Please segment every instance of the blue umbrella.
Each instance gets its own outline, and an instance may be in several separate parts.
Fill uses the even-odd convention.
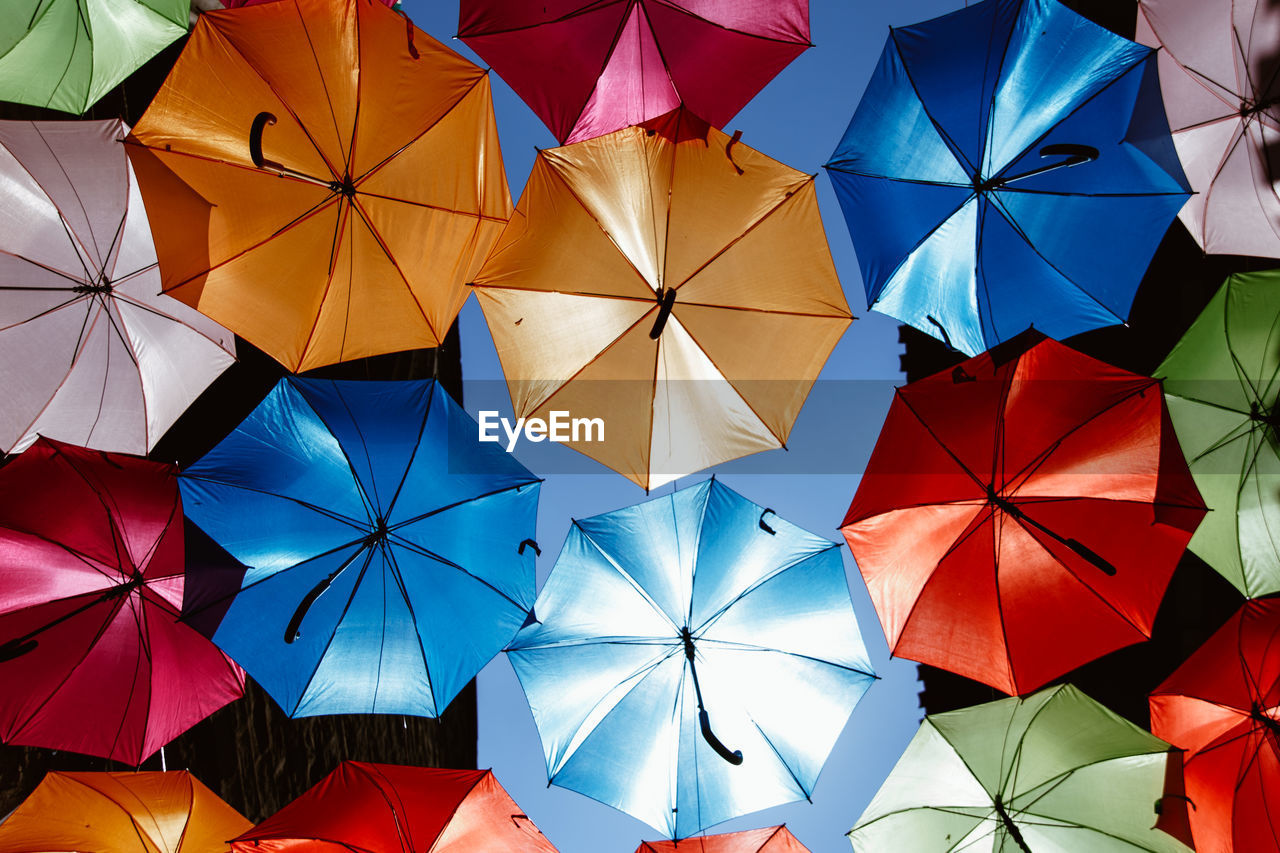
[[[1126,321],[1138,285],[1158,243],[1190,192],[1171,140],[1159,88],[1155,51],[1114,35],[1053,0],[987,0],[928,22],[892,30],[877,68],[845,134],[827,167],[855,243],[870,307],[895,317],[972,356],[1032,326],[1055,338]]]
[[[874,678],[856,622],[838,545],[797,528],[713,479],[627,508],[575,522],[533,612],[508,651],[538,725],[551,783],[583,793],[635,816],[673,837],[684,837],[734,816],[809,797],[827,756],[858,701]]]
[[[180,485],[186,514],[247,569],[212,639],[257,680],[291,717],[339,713],[386,713],[438,716],[454,696],[519,629],[534,599],[533,544],[539,481],[497,445],[478,443],[476,425],[435,382],[357,382],[283,378],[238,428],[183,474]]]

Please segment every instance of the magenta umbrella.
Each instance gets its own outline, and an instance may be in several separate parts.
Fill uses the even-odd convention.
[[[184,589],[184,528],[175,467],[134,456],[85,449],[42,438],[0,471],[0,684],[0,737],[4,742],[69,750],[138,765],[160,747],[243,692],[244,672],[203,636],[179,619]]]
[[[1160,81],[1174,143],[1188,179],[1195,193],[1183,208],[1179,217],[1206,253],[1280,257],[1280,201],[1274,181],[1280,176],[1280,5],[1264,0],[1140,0],[1136,38],[1141,43],[1158,48]]]
[[[578,142],[646,121],[683,105],[716,127],[723,127],[763,86],[810,45],[808,0],[771,0],[767,3],[717,0],[461,0],[459,37],[489,63],[546,124],[561,143]]]

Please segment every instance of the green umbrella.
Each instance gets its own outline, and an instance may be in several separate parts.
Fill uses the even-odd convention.
[[[1051,851],[1187,851],[1187,846],[1156,828],[1156,802],[1180,803],[1163,797],[1170,745],[1117,716],[1070,685],[1057,685],[1023,699],[1011,698],[927,717],[849,836],[856,851],[1047,853]]]
[[[0,100],[29,104],[80,114],[163,48],[187,32],[191,0],[0,0]]]
[[[1170,416],[1199,491],[1210,509],[1188,546],[1249,598],[1280,591],[1280,455],[1277,440],[1280,357],[1280,270],[1233,275],[1229,277],[1154,374],[1163,380]]]

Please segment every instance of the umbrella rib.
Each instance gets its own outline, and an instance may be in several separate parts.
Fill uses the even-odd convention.
[[[399,263],[395,258],[381,235],[372,223],[363,207],[353,195],[350,206],[357,212],[365,226],[401,280],[412,299],[428,329],[437,341],[443,340],[444,335],[440,334],[433,325],[424,306],[409,281]]]
[[[84,294],[76,294],[67,300],[42,311],[37,314],[19,321],[7,326],[0,326],[0,333],[40,319],[81,301],[89,301]],[[0,288],[0,291],[5,290],[46,290],[43,288]],[[86,321],[87,323],[88,312],[86,312]],[[83,334],[83,325],[80,333]],[[73,354],[73,365],[75,359]],[[78,350],[78,343],[76,349]]]
[[[416,455],[422,444],[426,426],[429,419],[437,390],[438,380],[433,380],[430,390],[427,396],[427,404],[424,411],[413,446],[400,479],[392,495],[385,511],[385,517],[389,519],[394,510],[405,483],[416,459]],[[401,525],[393,524],[389,526],[389,531],[393,531]],[[348,410],[354,422],[354,415]],[[370,458],[369,463],[372,470],[372,462]]]
[[[0,290],[72,290],[75,286],[87,283],[89,278],[77,278],[73,275],[26,256],[4,249],[0,247],[0,256],[8,256],[32,265],[73,283],[71,287],[61,288],[48,288],[36,286],[0,286]]]
[[[351,555],[352,562],[367,541],[367,536],[339,545],[273,572],[249,583],[225,595],[221,596],[198,607],[193,608],[183,615],[182,620],[189,622],[191,617],[204,612],[229,599],[233,599],[242,593],[254,588],[286,572],[305,566],[323,558],[358,545],[363,546]]]
[[[878,680],[878,676],[871,672],[811,655],[774,648],[738,641],[733,641],[704,636],[696,637],[699,643],[725,647],[732,650],[753,651],[781,654],[825,665],[866,676],[871,679]]]
[[[806,186],[814,184],[815,176],[807,175],[805,180],[795,185],[767,211],[749,225],[726,245],[716,252],[680,282],[671,286],[676,289],[684,287],[712,264],[749,235],[781,209],[790,201],[797,198],[799,194]]]
[[[787,571],[809,560],[827,553],[832,550],[839,550],[839,543],[830,543],[827,547],[819,551],[799,555],[785,564],[774,568],[770,573],[757,579],[710,615],[699,625],[695,632],[700,637],[716,621],[744,598]]]
[[[373,557],[373,548],[362,547],[365,557],[342,610],[334,624],[334,630],[330,633],[320,653],[316,658],[316,664],[304,683],[292,710],[288,715],[292,718],[297,712],[337,635],[337,628],[345,618],[358,591]]]
[[[1004,483],[1007,497],[1014,497],[1018,489],[1022,488],[1059,448],[1064,441],[1096,419],[1134,398],[1144,396],[1154,385],[1158,390],[1159,381],[1152,379],[1150,383],[1134,389],[1103,407],[1069,428],[1022,468],[1011,475],[1005,477]],[[1019,480],[1018,485],[1011,485]]]
[[[133,676],[130,682],[128,697],[115,734],[112,740],[111,750],[114,752],[123,735],[128,718],[128,712],[133,703],[134,696],[139,689],[144,675],[143,670],[145,664],[149,673],[152,660],[145,617],[141,607],[130,595],[120,609],[127,605],[139,638],[138,653],[135,659]],[[153,691],[149,689],[144,689],[146,709],[143,718],[138,757],[142,758],[145,750],[150,718],[150,713]],[[145,688],[150,688],[149,677]]]
[[[680,633],[680,628],[635,579],[618,564],[616,560],[595,541],[587,530],[575,519],[572,524],[617,573],[638,593],[639,597],[647,603],[654,612],[670,625],[674,635],[678,637]]]
[[[909,67],[897,38],[896,28],[890,27],[889,39],[892,43],[895,52],[916,99],[934,131],[947,149],[959,167],[969,174],[974,174],[977,170],[957,143],[935,118],[924,99]],[[991,43],[988,39],[988,51]]]
[[[506,600],[523,613],[527,613],[529,609],[528,605],[515,600],[488,581],[472,572],[465,567],[441,555],[435,553],[426,548],[397,536],[393,541],[398,546],[406,550],[432,560],[442,565],[455,570],[465,575],[489,589]]]
[[[361,190],[359,194],[365,197],[422,208],[493,223],[505,224],[509,221],[499,216],[488,215],[478,211],[460,210],[437,204],[394,197]]]
[[[106,262],[97,250],[97,244],[92,221],[85,207],[84,202],[67,172],[62,162],[58,157],[37,122],[32,121],[28,123],[49,155],[57,165],[84,217],[85,223],[89,230],[89,235],[94,250],[93,255],[99,270],[105,270]],[[64,229],[74,244],[83,247],[87,256],[89,245],[77,239],[66,223],[55,201],[54,206],[58,210]],[[54,202],[49,192],[31,172],[24,167],[24,170],[41,189],[49,200]],[[123,226],[124,216],[119,224]],[[124,212],[127,216],[127,205]],[[117,239],[119,234],[119,229],[117,229]],[[114,238],[111,245],[114,246]]]
[[[980,488],[985,490],[987,484],[982,482],[978,476],[972,472],[958,456],[943,442],[941,438],[915,409],[900,389],[895,389],[895,395],[911,413],[930,436],[951,458],[960,469],[964,473]]]
[[[126,294],[117,291],[113,293],[113,298],[131,307],[151,314],[155,316],[181,325],[193,333],[199,336],[220,349],[226,351],[225,347],[218,341],[208,334],[192,326],[180,318],[151,305],[147,304]]]
[[[1031,250],[1050,268],[1077,291],[1113,317],[1121,324],[1125,323],[1125,318],[1120,316],[1111,308],[1069,276],[1052,261],[1044,255],[1041,251],[1031,240],[1029,236],[998,197],[998,193],[990,193],[989,202],[995,205],[1000,215]]]
[[[270,76],[266,74],[240,50],[236,44],[214,25],[210,30],[228,51],[234,53],[265,85],[289,114],[301,130],[315,152],[328,169],[333,180],[341,181],[341,178],[298,114],[271,80]],[[251,171],[260,172],[265,170],[253,166]],[[265,172],[269,174],[279,174],[274,172]]]
[[[471,502],[503,493],[509,491],[517,491],[530,485],[542,482],[541,478],[532,478],[530,480],[507,486],[477,495],[473,495],[438,508],[388,525],[389,531],[394,532],[400,528],[405,527]]]
[[[424,137],[457,108],[472,92],[482,79],[487,77],[487,71],[482,71],[465,91],[443,113],[417,134],[357,178],[353,178],[354,183],[357,188],[370,177],[379,171],[408,148]],[[353,150],[356,135],[358,127],[353,132]]]
[[[613,691],[609,691],[594,703],[579,725],[566,740],[570,745],[576,743],[571,750],[564,755],[557,770],[548,777],[551,784],[573,757],[584,742],[595,732],[599,725],[619,705],[623,702],[660,666],[678,653],[682,653],[682,646],[675,645],[665,654],[645,662],[619,682],[613,690],[629,681],[633,682],[617,700],[609,711],[602,715],[589,730],[583,733],[583,729],[587,722]],[[682,683],[684,670],[682,665]]]
[[[180,478],[190,480],[197,480],[232,489],[239,489],[291,502],[332,520],[346,524],[359,531],[367,531],[367,522],[361,522],[320,506],[292,496],[279,494],[262,489],[251,487],[241,483],[232,483],[219,480],[196,473],[192,473],[188,470],[176,474]],[[362,541],[362,538],[354,541]]]
[[[739,311],[791,317],[801,317],[821,319],[851,319],[848,314],[835,313],[827,314],[812,312],[780,310],[746,306],[723,305],[686,301],[682,301],[679,306],[686,307],[696,307],[732,311]]]
[[[786,769],[799,790],[803,795],[806,801],[812,804],[811,792],[801,781],[795,771],[774,744],[767,734],[748,712],[748,717],[753,725],[782,765]]]
[[[299,23],[305,36],[307,45],[312,56],[316,72],[328,107],[336,138],[341,139],[341,133],[334,109],[333,101],[328,89],[327,83],[305,18],[302,14],[299,6],[295,2],[294,7]],[[357,34],[357,74],[361,74],[359,62],[359,14],[355,16],[355,27]],[[346,151],[342,151],[340,147],[340,153],[344,156],[343,168],[344,176],[349,170],[350,166]],[[316,146],[318,153],[320,147]],[[357,94],[357,106],[359,101]]]
[[[628,3],[632,0],[592,0],[557,17],[537,21],[521,26],[503,29],[481,30],[464,33],[459,32],[456,37],[461,39],[499,35],[505,35],[533,29],[550,24],[562,23],[573,18],[591,12],[598,11],[611,5]]]
[[[431,692],[432,702],[438,716],[444,709],[439,708],[435,691],[436,686],[432,678],[430,665],[415,611],[412,604],[397,560],[392,549],[384,544],[380,545],[391,569],[393,579],[409,613],[410,621],[413,626],[423,666],[428,688]]]

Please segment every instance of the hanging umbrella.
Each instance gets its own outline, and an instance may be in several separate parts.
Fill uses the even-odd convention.
[[[1071,685],[1058,685],[1023,699],[1011,698],[926,717],[893,770],[849,834],[855,851],[911,850],[915,853],[980,850],[1020,853],[1051,851],[1189,851],[1183,843],[1153,827],[1159,809],[1172,808],[1177,800],[1164,797],[1169,745],[1101,706]]]
[[[987,0],[925,23],[892,30],[879,64],[845,134],[827,165],[857,250],[870,305],[972,356],[1032,326],[1057,338],[1124,321],[1152,254],[1189,192],[1168,133],[1152,51],[1108,32],[1053,0]]]
[[[284,378],[237,429],[182,475],[181,488],[190,518],[249,570],[212,636],[292,716],[344,713],[384,713],[438,716],[462,687],[515,635],[533,602],[536,506],[540,482],[497,445],[478,443],[476,423],[433,381],[372,382]]]
[[[165,291],[219,321],[295,372],[368,355],[439,345],[466,297],[465,288],[510,214],[510,200],[503,172],[486,74],[380,4],[361,0],[283,0],[246,8],[202,14],[178,62],[126,144],[150,211]]]
[[[1192,0],[1139,0],[1136,40],[1159,49],[1160,82],[1176,148],[1194,194],[1179,215],[1201,248],[1210,253],[1280,257],[1280,200],[1274,184],[1280,173],[1280,79],[1280,58],[1275,47],[1280,38],[1280,10],[1275,3],[1250,0],[1213,4]]]
[[[5,403],[0,409],[0,452],[20,452],[40,434],[98,449],[146,454],[189,404],[234,360],[234,336],[195,311],[159,293],[160,281],[147,218],[128,162],[119,144],[129,129],[119,120],[92,122],[0,122],[0,179],[8,188],[0,199],[0,387],[5,388]]]
[[[809,853],[808,849],[797,840],[784,825],[760,829],[709,836],[699,836],[676,841],[643,842],[635,853]]]
[[[0,4],[0,99],[81,114],[166,46],[187,33],[190,0],[7,0]]]
[[[1153,375],[1163,379],[1168,408],[1195,481],[1211,511],[1188,546],[1249,598],[1280,591],[1280,474],[1280,455],[1276,431],[1280,423],[1280,347],[1280,270],[1239,274],[1229,277]]]
[[[570,0],[550,5],[511,0],[462,0],[458,37],[489,63],[542,120],[562,144],[584,140],[658,117],[683,104],[718,127],[727,124],[746,103],[810,44],[808,0],[774,0],[768,3],[744,3],[732,0]]]
[[[1148,639],[1161,598],[1187,542],[1205,512],[1178,447],[1156,381],[1111,367],[1030,331],[953,369],[899,388],[842,528],[862,573],[893,653],[981,681],[1011,694],[1022,694],[1111,650]]]
[[[431,851],[435,853],[555,853],[555,849],[516,805],[489,770],[450,770],[343,761],[333,772],[275,814],[233,840],[231,849],[245,853],[296,850],[319,844],[335,850],[357,850],[363,853],[402,853],[406,851]]]
[[[170,740],[243,693],[244,674],[200,634],[178,620],[183,588],[182,508],[172,466],[130,456],[83,449],[42,438],[0,471],[0,675],[7,687],[0,695],[0,740],[102,756],[136,766]]]
[[[73,850],[88,853],[225,853],[230,850],[228,841],[253,825],[186,771],[120,773],[92,772],[49,772],[23,803],[0,824],[0,853],[41,853],[52,850]]]
[[[857,626],[838,546],[786,522],[712,479],[636,505],[576,522],[527,623],[507,650],[538,725],[551,783],[577,791],[633,815],[673,837],[683,837],[740,814],[809,797],[822,766],[854,707],[874,678]]]
[[[1150,695],[1152,732],[1187,750],[1185,758],[1186,793],[1190,803],[1189,814],[1197,850],[1207,853],[1280,851],[1280,817],[1275,816],[1273,804],[1280,795],[1280,598],[1249,601]]]
[[[555,410],[604,421],[603,435],[586,431],[566,443],[648,489],[723,461],[782,446],[821,367],[851,320],[824,236],[812,177],[782,166],[680,109],[647,124],[570,146],[540,152],[514,217],[474,283],[499,355],[517,416],[549,418]]]

